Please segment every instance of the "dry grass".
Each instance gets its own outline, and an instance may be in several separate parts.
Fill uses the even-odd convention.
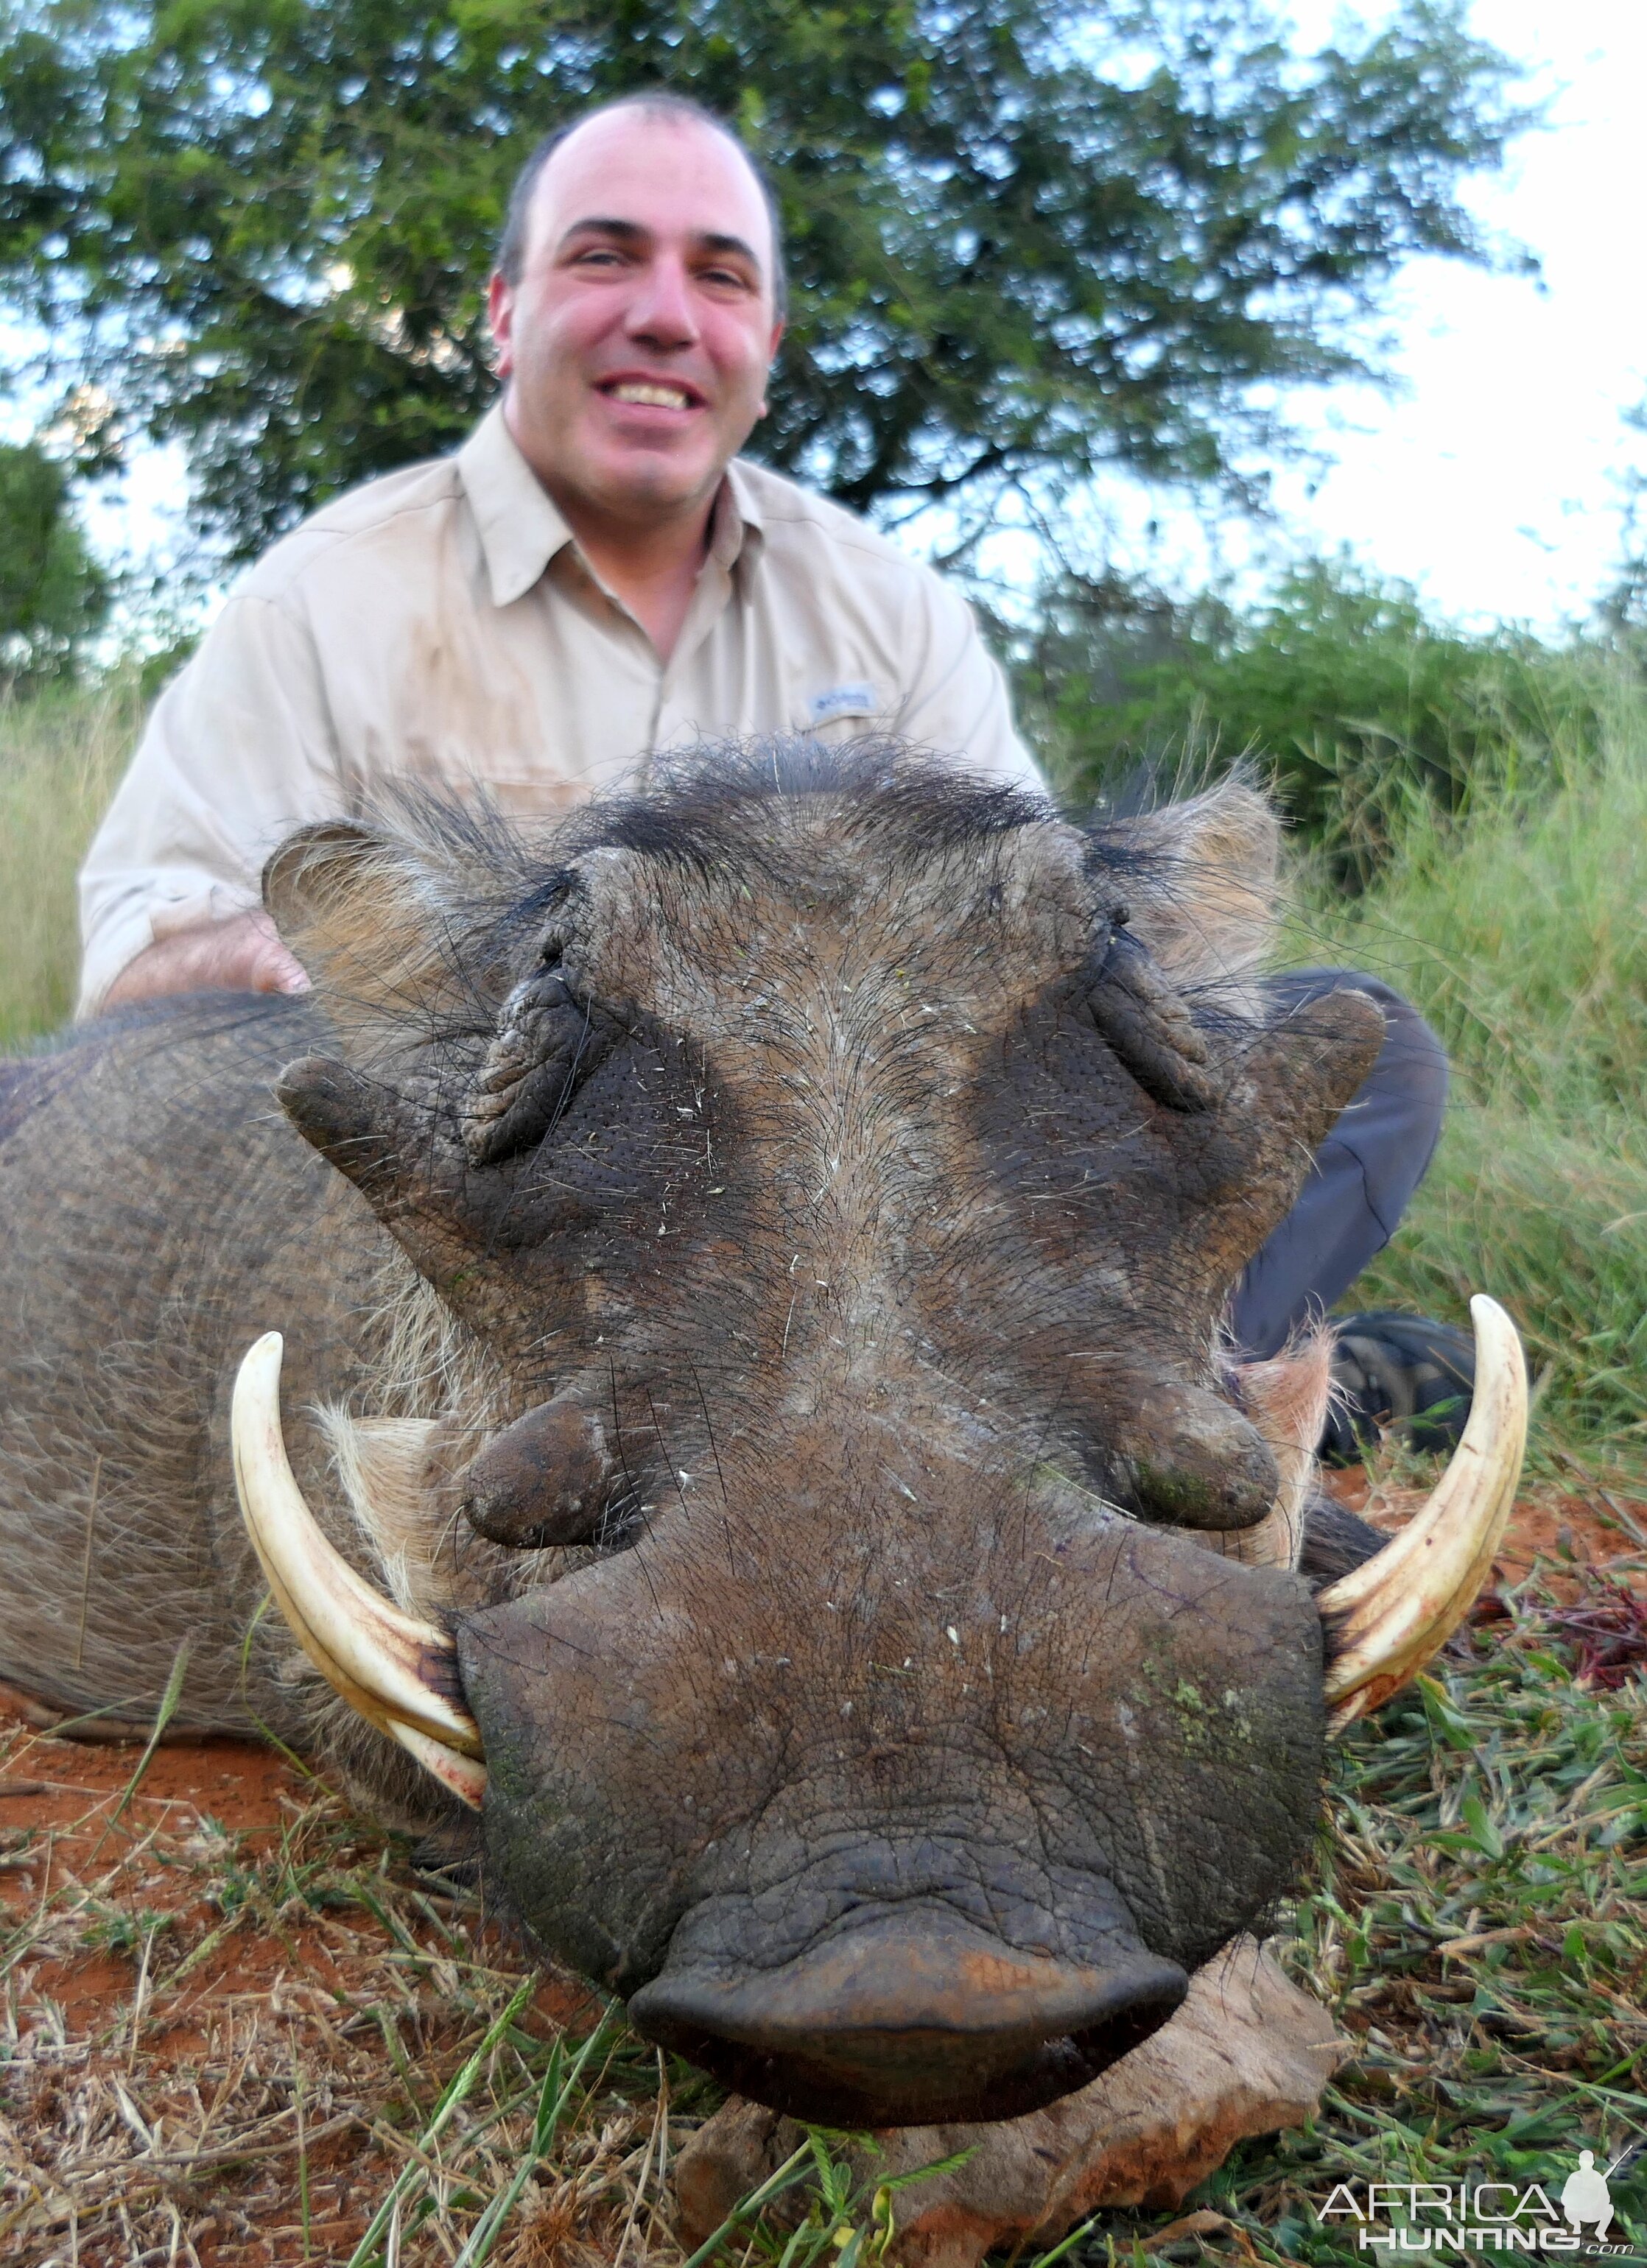
[[[1295,1911],[1288,1966],[1330,2006],[1355,2047],[1310,2129],[1242,2146],[1198,2196],[1230,2220],[1230,2235],[1203,2256],[1296,2266],[1359,2259],[1354,2228],[1320,2224],[1316,2211],[1338,2183],[1540,2183],[1554,2198],[1585,2143],[1606,2162],[1625,2159],[1612,2185],[1628,2258],[1647,2258],[1647,1549],[1592,1563],[1548,1516],[1562,1541],[1519,1580],[1487,1595],[1469,1631],[1426,1675],[1342,1746],[1315,1881]]]
[[[613,2262],[627,2228],[631,2258],[671,2259],[668,2161],[713,2098],[683,2066],[671,2074],[573,1981],[531,1971],[484,1926],[473,1892],[418,1877],[407,1859],[277,1760],[230,1743],[161,1750],[122,1815],[114,1815],[134,1768],[131,1751],[85,1750],[13,1726],[0,1749],[0,1814],[30,1822],[2,1831],[7,1921],[0,2007],[0,2257],[23,2264],[166,2260],[246,2263],[491,2260],[499,2268]]]
[[[142,723],[142,703],[136,673],[109,678],[92,690],[50,690],[25,698],[0,695],[0,1046],[10,1046],[58,1027],[72,1010],[78,978],[78,922],[74,880],[81,858],[137,740]]]

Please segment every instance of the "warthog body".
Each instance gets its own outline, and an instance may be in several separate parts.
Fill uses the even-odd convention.
[[[5,1441],[0,1458],[0,1674],[62,1707],[141,1719],[188,1642],[180,1725],[267,1730],[319,1752],[385,1815],[462,1839],[470,1816],[320,1683],[276,1616],[235,1509],[227,1427],[235,1365],[261,1332],[285,1334],[282,1402],[292,1467],[322,1526],[375,1585],[452,1634],[491,1774],[479,1830],[491,1882],[548,1946],[632,2001],[642,2027],[779,2108],[859,2124],[1015,2114],[1076,2087],[1166,2018],[1193,1973],[1285,1889],[1314,1829],[1323,1762],[1322,1628],[1296,1560],[1310,1445],[1271,1379],[1237,1394],[1216,1340],[1222,1302],[1377,1049],[1378,1012],[1351,993],[1271,1029],[1252,975],[1268,939],[1274,825],[1243,792],[1084,835],[1025,800],[868,749],[838,760],[797,749],[711,762],[645,800],[599,808],[535,843],[448,811],[308,831],[275,856],[266,891],[318,990],[300,1002],[206,996],[116,1018],[7,1071],[0,1094]]]

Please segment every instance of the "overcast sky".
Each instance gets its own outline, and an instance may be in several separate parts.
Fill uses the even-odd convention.
[[[1619,549],[1616,478],[1631,458],[1647,464],[1647,444],[1621,426],[1621,412],[1647,394],[1647,227],[1643,193],[1647,99],[1647,6],[1628,0],[1475,0],[1475,30],[1533,67],[1533,87],[1554,97],[1549,127],[1515,144],[1505,174],[1473,186],[1469,202],[1484,221],[1538,254],[1541,278],[1482,275],[1439,260],[1415,263],[1398,284],[1392,303],[1405,394],[1392,401],[1341,388],[1311,407],[1309,420],[1338,460],[1312,497],[1303,475],[1283,475],[1275,495],[1296,541],[1350,547],[1370,564],[1414,582],[1446,612],[1525,619],[1546,627],[1584,612],[1607,580]],[[1332,24],[1331,9],[1298,6],[1300,29],[1317,37]]]
[[[1338,388],[1300,404],[1302,423],[1337,461],[1323,479],[1289,468],[1275,483],[1282,534],[1223,522],[1208,533],[1192,514],[1133,497],[1116,507],[1134,532],[1154,512],[1163,526],[1151,564],[1180,584],[1232,570],[1247,589],[1279,551],[1348,548],[1370,568],[1414,582],[1439,610],[1471,619],[1514,618],[1549,630],[1584,614],[1607,581],[1620,547],[1617,478],[1632,456],[1647,463],[1647,446],[1621,425],[1621,411],[1647,394],[1647,299],[1642,186],[1647,85],[1647,6],[1631,0],[1475,0],[1474,28],[1531,66],[1533,89],[1553,98],[1549,127],[1518,142],[1503,176],[1471,185],[1469,200],[1484,222],[1538,254],[1541,277],[1482,275],[1443,261],[1417,262],[1397,282],[1389,307],[1402,392],[1392,401],[1367,389]],[[181,460],[168,451],[135,467],[125,499],[93,508],[92,530],[102,549],[141,550],[156,541],[181,499]],[[1332,0],[1294,0],[1303,40],[1316,45],[1331,32]]]

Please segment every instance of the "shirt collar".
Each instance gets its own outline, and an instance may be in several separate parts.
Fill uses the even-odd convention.
[[[457,453],[459,475],[478,530],[492,601],[499,608],[509,605],[535,585],[556,555],[574,541],[570,528],[526,460],[509,431],[499,402],[488,411]],[[764,516],[745,468],[735,460],[728,466],[717,497],[710,534],[709,556],[728,573],[746,552],[751,563],[758,556],[764,534]]]
[[[764,517],[747,468],[735,458],[727,467],[717,503],[710,544],[710,556],[729,571],[739,559],[747,556],[751,566],[760,555],[765,534]]]
[[[489,410],[458,453],[459,474],[477,526],[493,603],[501,608],[512,603],[537,584],[552,557],[572,540],[571,531],[507,431],[500,402]]]

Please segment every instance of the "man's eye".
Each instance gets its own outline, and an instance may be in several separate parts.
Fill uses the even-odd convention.
[[[701,272],[701,279],[706,284],[716,288],[728,288],[740,291],[751,291],[755,288],[750,279],[742,272],[720,269],[710,269]]]

